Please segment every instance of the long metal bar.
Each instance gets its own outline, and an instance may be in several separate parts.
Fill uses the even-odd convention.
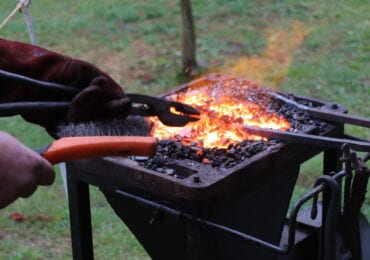
[[[368,128],[370,128],[370,119],[362,117],[351,115],[320,109],[309,107],[298,103],[277,93],[273,92],[270,92],[271,96],[276,98],[284,102],[301,110],[305,111],[311,115],[317,118],[323,119],[334,122],[351,124],[353,125],[362,126]]]
[[[271,139],[278,139],[283,141],[299,143],[303,143],[309,145],[317,146],[321,147],[332,148],[340,149],[344,144],[348,144],[352,150],[364,152],[370,152],[370,142],[365,142],[347,139],[337,138],[322,136],[299,133],[295,133],[291,132],[283,131],[261,128],[252,127],[248,126],[244,126],[243,128],[250,133],[256,135],[262,136]]]
[[[1,77],[10,79],[16,81],[29,84],[31,86],[35,86],[43,88],[52,91],[61,91],[65,94],[70,94],[74,95],[78,93],[79,89],[64,85],[56,83],[43,81],[35,79],[25,76],[0,69],[0,75]]]
[[[65,102],[39,101],[35,101],[33,102],[16,102],[4,103],[0,103],[0,116],[12,116],[21,114],[29,112],[34,112],[55,111],[60,111],[67,112],[69,107],[71,103],[69,102]]]

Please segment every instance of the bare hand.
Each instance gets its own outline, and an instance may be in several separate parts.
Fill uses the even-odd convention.
[[[5,207],[20,197],[26,198],[32,195],[36,190],[38,185],[50,185],[54,182],[55,176],[54,170],[51,164],[41,156],[25,146],[9,134],[0,131],[0,209]]]

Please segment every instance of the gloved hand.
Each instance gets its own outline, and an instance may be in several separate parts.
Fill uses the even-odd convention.
[[[55,174],[53,167],[50,163],[38,154],[26,147],[8,133],[0,132],[0,151],[2,151],[0,158],[0,209],[8,205],[20,197],[24,197],[25,198],[31,196],[36,190],[39,185],[50,185],[54,182]]]
[[[111,82],[105,77],[97,77],[90,83],[88,87],[84,89],[78,94],[74,98],[68,112],[67,119],[68,122],[82,122],[91,120],[91,119],[111,117],[119,117],[126,116],[129,111],[129,107],[130,103],[128,98],[124,94],[117,91],[112,86]]]
[[[46,128],[50,134],[54,132],[59,124],[71,121],[77,122],[90,120],[103,117],[108,118],[119,116],[124,117],[128,115],[131,106],[131,102],[122,89],[111,77],[94,66],[86,62],[68,57],[33,45],[5,40],[0,38],[0,69],[19,74],[36,79],[63,84],[75,87],[81,91],[76,97],[66,94],[48,91],[44,89],[27,86],[8,79],[4,79],[0,77],[0,102],[39,101],[72,101],[72,105],[67,114],[62,112],[44,111],[36,113],[26,113],[22,115],[27,121],[38,124]]]

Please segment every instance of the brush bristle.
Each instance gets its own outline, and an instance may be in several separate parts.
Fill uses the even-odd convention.
[[[80,123],[71,123],[66,125],[62,125],[58,127],[58,137],[86,136],[149,136],[152,127],[151,123],[147,120],[141,117],[135,116],[128,116],[130,117],[119,119],[119,118],[107,120],[103,120]]]

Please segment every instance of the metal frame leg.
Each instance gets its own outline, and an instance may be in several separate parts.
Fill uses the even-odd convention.
[[[93,259],[93,241],[92,237],[91,216],[90,206],[89,185],[79,180],[75,177],[76,175],[70,167],[67,167],[67,172],[68,194],[70,217],[72,247],[73,255],[73,259]]]

